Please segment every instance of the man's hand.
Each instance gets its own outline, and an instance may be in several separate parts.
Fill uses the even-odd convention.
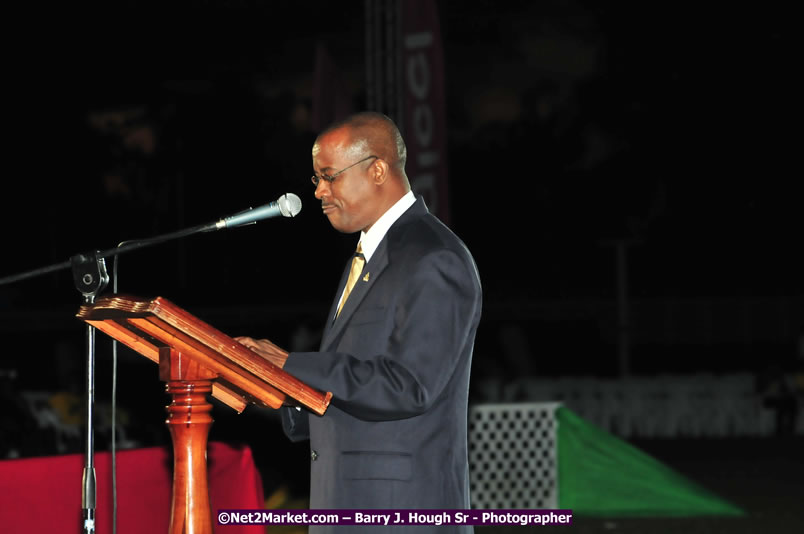
[[[257,340],[250,337],[243,336],[233,338],[238,342],[269,361],[281,369],[283,367],[288,356],[288,352],[280,348],[267,339],[263,339]]]

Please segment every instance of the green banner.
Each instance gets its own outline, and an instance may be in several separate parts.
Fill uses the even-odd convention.
[[[556,412],[558,427],[558,439],[559,507],[573,510],[576,515],[617,517],[630,516],[666,516],[683,517],[708,515],[727,516],[745,515],[741,509],[696,484],[645,453],[614,436],[596,427],[564,407],[559,407]]]

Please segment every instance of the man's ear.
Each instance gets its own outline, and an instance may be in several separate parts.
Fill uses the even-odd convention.
[[[370,168],[370,172],[372,173],[372,178],[376,186],[377,185],[382,185],[388,179],[390,170],[388,164],[385,160],[377,158],[375,159]]]

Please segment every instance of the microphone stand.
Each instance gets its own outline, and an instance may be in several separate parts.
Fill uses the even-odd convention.
[[[189,236],[196,233],[207,232],[223,228],[221,222],[205,224],[143,240],[135,241],[110,249],[75,255],[68,261],[56,264],[0,279],[0,286],[69,268],[72,270],[74,284],[82,295],[84,304],[93,304],[98,296],[105,288],[110,280],[106,269],[105,258]],[[82,479],[83,534],[95,534],[96,480],[94,465],[94,415],[95,393],[95,328],[87,323],[85,336],[86,354],[86,409],[85,460]],[[255,220],[245,224],[256,224]]]
[[[95,328],[87,323],[86,328],[86,400],[85,407],[86,418],[85,461],[82,477],[82,493],[83,533],[88,534],[95,533],[96,479],[94,467],[94,424],[95,384]],[[82,293],[85,304],[93,304],[97,296],[106,286],[109,280],[104,258],[94,253],[85,255],[79,254],[71,258],[74,282],[78,290]]]

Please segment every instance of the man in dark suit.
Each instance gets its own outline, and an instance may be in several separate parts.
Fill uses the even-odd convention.
[[[413,196],[405,171],[406,147],[393,121],[378,113],[360,113],[334,125],[319,135],[313,147],[315,195],[334,229],[347,233],[361,232],[360,247],[364,260],[348,262],[324,330],[320,352],[287,353],[267,340],[238,339],[312,387],[334,393],[327,414],[318,417],[291,407],[282,408],[283,427],[292,440],[311,440],[311,508],[442,508],[469,509],[467,446],[467,404],[471,361],[475,334],[481,314],[481,286],[473,258],[463,243]],[[471,532],[471,526],[436,527],[438,532]],[[354,289],[346,288],[351,270],[356,271]],[[331,527],[311,527],[310,532],[328,532]],[[387,527],[371,527],[372,532],[395,531]],[[427,528],[415,527],[417,533],[427,532]]]

